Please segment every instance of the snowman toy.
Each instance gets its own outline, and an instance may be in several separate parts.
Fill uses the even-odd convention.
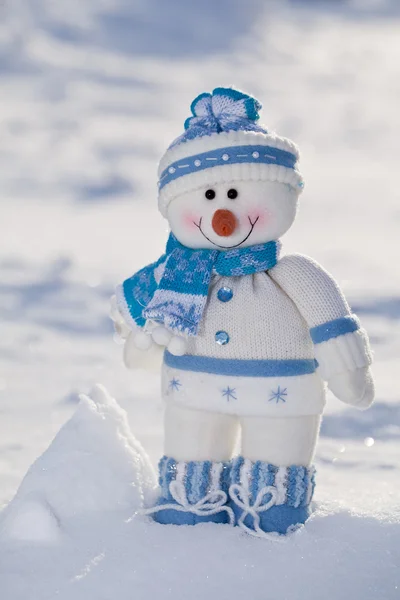
[[[171,228],[165,254],[118,286],[113,302],[112,319],[125,341],[126,363],[133,347],[149,352],[154,345],[165,346],[162,370],[162,395],[166,405],[164,454],[159,463],[160,494],[156,505],[148,510],[159,524],[193,525],[204,522],[231,523],[253,535],[275,539],[298,528],[310,516],[316,475],[313,460],[326,394],[326,385],[338,399],[361,410],[370,407],[375,391],[370,370],[371,356],[368,338],[334,279],[315,261],[299,253],[280,257],[280,239],[295,221],[298,199],[304,184],[298,166],[299,152],[294,142],[270,132],[258,122],[261,105],[257,100],[233,88],[217,88],[211,93],[202,93],[191,103],[192,116],[185,121],[185,132],[170,145],[159,164],[159,209]],[[239,430],[242,438],[239,455],[234,456]]]

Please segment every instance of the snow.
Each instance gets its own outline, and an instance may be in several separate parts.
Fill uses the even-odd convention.
[[[374,510],[364,513],[340,506],[339,502],[325,502],[318,505],[307,526],[280,543],[251,538],[238,528],[208,524],[192,527],[168,527],[159,525],[140,513],[141,509],[150,504],[154,495],[155,478],[144,451],[129,431],[125,413],[101,386],[96,386],[90,397],[84,396],[71,419],[65,424],[47,450],[30,468],[14,498],[0,516],[2,589],[14,600],[25,598],[28,581],[31,597],[38,598],[117,598],[181,597],[190,584],[190,598],[241,598],[250,595],[257,600],[267,597],[301,598],[320,599],[329,590],[337,589],[338,597],[371,598],[393,598],[397,596],[398,566],[400,558],[400,518]]]
[[[17,0],[0,5],[1,134],[0,309],[0,507],[0,600],[167,598],[322,598],[396,599],[399,593],[400,503],[400,411],[397,373],[400,354],[400,324],[397,163],[400,124],[398,64],[400,59],[399,8],[395,1],[332,2],[203,0],[202,4],[155,0],[96,0],[62,2]],[[261,98],[265,123],[300,144],[306,186],[297,222],[284,239],[284,251],[310,254],[336,276],[370,334],[375,354],[376,404],[362,414],[330,398],[315,462],[318,470],[317,509],[306,528],[283,544],[269,544],[224,526],[203,525],[193,528],[162,527],[135,513],[153,484],[140,441],[154,466],[162,451],[162,410],[156,369],[127,371],[122,364],[122,348],[112,342],[112,327],[108,317],[109,299],[116,283],[162,253],[167,228],[156,208],[156,162],[166,146],[180,132],[192,98],[199,92],[231,83]],[[95,381],[101,381],[118,403],[105,392],[91,392]],[[79,393],[91,396],[77,405]]]
[[[59,431],[48,450],[32,465],[21,484],[15,497],[2,514],[4,534],[11,539],[23,539],[24,533],[21,526],[21,515],[28,539],[34,540],[43,538],[37,519],[43,523],[49,538],[56,532],[55,523],[62,529],[68,519],[98,512],[103,514],[116,509],[122,511],[134,511],[150,503],[156,484],[155,474],[146,454],[137,440],[133,437],[128,424],[126,414],[102,386],[98,385],[93,390],[90,397],[83,395],[76,411],[69,421]]]

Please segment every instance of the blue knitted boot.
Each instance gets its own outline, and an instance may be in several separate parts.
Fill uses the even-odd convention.
[[[275,537],[267,535],[271,533],[285,534],[294,529],[296,525],[305,523],[311,512],[310,507],[315,485],[314,477],[315,473],[314,467],[305,468],[301,466],[279,467],[260,461],[253,462],[242,457],[236,457],[233,462],[231,470],[231,484],[229,490],[231,500],[230,505],[234,512],[236,519],[236,524],[251,534],[263,537]]]
[[[159,482],[161,489],[161,495],[156,506],[146,512],[154,515],[154,519],[160,524],[193,525],[203,522],[228,523],[233,524],[234,518],[232,510],[227,507],[230,463],[218,463],[207,461],[178,462],[171,458],[164,456],[159,463]]]

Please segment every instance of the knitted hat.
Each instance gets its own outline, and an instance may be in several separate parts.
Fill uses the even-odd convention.
[[[172,199],[181,194],[209,185],[225,182],[249,180],[256,181],[275,181],[288,184],[301,193],[304,184],[302,177],[297,168],[299,153],[296,145],[290,140],[268,132],[266,128],[258,124],[261,105],[256,99],[232,88],[217,88],[211,93],[202,93],[194,99],[191,106],[192,116],[185,121],[185,132],[170,145],[159,164],[159,210],[166,217],[167,208]]]

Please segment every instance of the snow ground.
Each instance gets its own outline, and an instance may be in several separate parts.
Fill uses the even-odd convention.
[[[380,1],[320,3],[223,0],[215,2],[96,0],[62,2],[13,0],[0,5],[1,138],[0,313],[3,322],[0,343],[0,506],[8,505],[27,469],[76,409],[78,393],[89,391],[97,380],[102,382],[128,413],[130,427],[155,463],[162,450],[162,411],[157,378],[145,371],[127,372],[121,364],[121,348],[112,343],[112,329],[107,317],[109,297],[115,284],[161,253],[167,227],[156,211],[156,162],[168,142],[179,134],[191,100],[198,92],[230,83],[249,91],[264,101],[263,122],[300,144],[306,187],[298,220],[284,240],[284,250],[311,254],[337,277],[370,334],[375,353],[377,400],[372,410],[361,414],[330,399],[318,451],[317,512],[305,531],[286,544],[272,546],[223,527],[165,528],[137,519],[125,524],[129,509],[70,519],[63,534],[49,546],[0,536],[0,598],[5,600],[63,598],[107,599],[188,597],[233,598],[343,598],[399,598],[400,411],[397,375],[400,347],[399,193],[397,188],[400,84],[400,11],[397,3]]]

